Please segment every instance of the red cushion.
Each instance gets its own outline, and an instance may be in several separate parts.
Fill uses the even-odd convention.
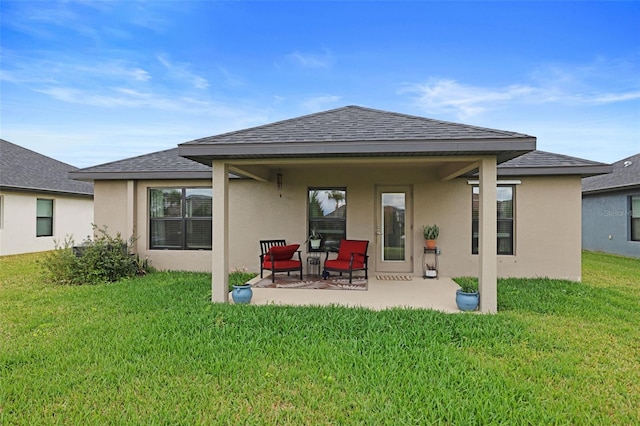
[[[275,246],[271,247],[269,251],[265,254],[264,260],[271,260],[271,254],[273,254],[273,260],[276,261],[288,260],[291,259],[300,246],[299,244],[292,244],[285,246]]]
[[[346,260],[334,259],[336,260],[327,260],[325,263],[325,269],[331,269],[347,271],[349,270],[350,261]],[[352,268],[353,270],[358,269],[364,269],[364,263],[360,261],[354,260]]]
[[[301,261],[297,260],[290,260],[274,261],[273,268],[270,260],[265,260],[263,263],[263,269],[274,270],[272,269],[281,270],[295,270],[301,268]]]
[[[338,254],[337,259],[342,260],[349,261],[351,258],[351,254],[354,253],[365,254],[367,250],[368,241],[358,240],[345,240],[341,240]],[[354,256],[354,261],[364,262],[364,256],[360,255]]]

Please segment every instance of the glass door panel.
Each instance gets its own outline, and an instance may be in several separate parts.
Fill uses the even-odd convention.
[[[382,257],[383,261],[406,261],[406,236],[405,232],[406,204],[405,193],[381,193],[382,217],[382,234],[383,232]]]

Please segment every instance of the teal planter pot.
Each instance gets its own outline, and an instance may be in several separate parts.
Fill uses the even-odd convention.
[[[460,289],[456,290],[456,304],[459,309],[463,311],[474,311],[478,308],[479,302],[479,294],[477,291],[471,292],[465,292]]]
[[[253,292],[249,283],[244,285],[233,285],[232,298],[235,304],[249,304],[252,298]]]

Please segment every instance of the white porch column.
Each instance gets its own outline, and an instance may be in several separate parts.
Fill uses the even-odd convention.
[[[479,277],[480,311],[484,313],[497,313],[497,231],[496,188],[497,182],[496,157],[481,159],[479,173],[479,187],[480,191],[479,204]]]
[[[229,168],[228,164],[222,161],[213,161],[212,168],[212,182],[213,202],[212,211],[213,215],[212,220],[212,302],[228,302],[228,272],[229,268],[228,255],[229,244],[228,227],[229,220],[228,193],[229,182],[228,173]]]

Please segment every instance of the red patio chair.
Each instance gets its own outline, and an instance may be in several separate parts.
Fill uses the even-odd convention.
[[[329,259],[329,253],[327,250],[324,265],[324,271],[333,271],[340,272],[340,276],[344,272],[349,272],[349,283],[352,283],[352,279],[353,271],[364,270],[366,280],[368,277],[368,257],[367,252],[369,240],[351,240],[343,239],[340,243],[338,254],[336,259]]]
[[[270,270],[272,273],[272,282],[275,282],[275,272],[287,272],[289,276],[291,271],[299,271],[301,281],[303,278],[303,271],[302,266],[301,253],[298,249],[300,245],[296,244],[287,245],[285,240],[260,240],[261,251],[260,260],[260,275],[263,279],[263,270]],[[297,252],[298,261],[293,258]]]

